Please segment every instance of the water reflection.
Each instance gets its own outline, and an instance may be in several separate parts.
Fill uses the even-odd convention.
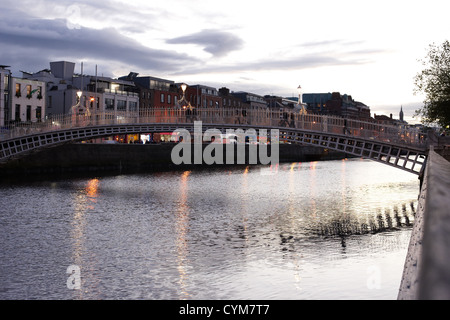
[[[296,171],[295,169],[297,166],[299,171],[301,167],[301,163],[293,163],[290,165],[289,176],[289,209],[289,213],[291,224],[291,229],[294,230],[296,229],[297,221],[299,218],[297,214],[298,210],[295,199],[296,179]],[[292,257],[293,265],[293,281],[294,285],[297,290],[302,290],[301,283],[302,279],[301,272],[301,262],[302,252],[295,250]]]
[[[176,218],[176,237],[177,259],[177,268],[179,275],[179,279],[178,283],[180,287],[179,289],[180,299],[187,299],[191,297],[187,289],[188,283],[188,268],[189,262],[187,257],[189,253],[187,236],[189,231],[189,216],[188,193],[188,178],[191,172],[189,171],[184,171],[181,176],[179,186],[179,194]]]
[[[86,188],[86,195],[91,198],[92,201],[95,202],[94,200],[98,195],[98,191],[100,182],[99,179],[92,179],[88,181]]]
[[[71,237],[73,242],[72,259],[73,264],[79,267],[82,275],[81,280],[81,289],[73,291],[74,295],[74,299],[83,299],[84,293],[87,292],[86,278],[93,275],[87,272],[88,266],[86,262],[87,258],[84,256],[87,250],[86,245],[86,240],[87,216],[88,212],[94,210],[100,182],[98,179],[92,179],[87,182],[86,187],[73,194],[73,202],[74,208],[71,233]],[[95,283],[91,278],[90,283]]]
[[[341,193],[342,209],[344,213],[347,212],[346,205],[346,163],[347,159],[342,159],[341,164]]]
[[[10,294],[42,263],[41,252],[26,254],[27,266],[16,259],[18,240],[21,248],[31,248],[36,242],[36,230],[46,230],[48,245],[44,257],[51,265],[67,267],[72,264],[81,266],[82,291],[70,291],[56,292],[49,289],[62,284],[58,282],[53,287],[43,280],[43,289],[57,297],[74,299],[120,299],[139,298],[172,299],[317,299],[391,297],[395,299],[408,242],[408,230],[413,222],[419,182],[416,177],[381,164],[350,159],[345,161],[286,163],[261,171],[259,167],[174,172],[74,180],[35,186],[34,193],[23,187],[1,189],[0,208],[12,208],[1,216],[0,230],[5,236],[2,241],[0,280],[3,281],[7,262],[21,266],[8,273],[9,297],[22,298],[21,294]],[[378,292],[367,291],[367,265],[380,265],[384,279],[394,279]],[[26,215],[28,207],[33,207],[35,216]],[[35,299],[42,292],[33,292],[29,294]],[[0,289],[0,298],[6,296]]]
[[[317,196],[316,183],[317,185],[316,171],[317,161],[315,162],[311,162],[310,165],[310,171],[309,169],[310,175],[310,183],[309,181],[310,192],[311,214],[311,219],[313,219],[314,220],[317,216],[317,209],[316,204]]]
[[[241,188],[242,198],[241,196],[242,209],[240,213],[242,221],[242,230],[241,235],[237,235],[244,239],[246,243],[248,241],[247,228],[248,228],[247,223],[248,217],[247,206],[249,203],[250,192],[248,182],[249,177],[248,176],[249,171],[249,167],[247,166],[244,171],[242,177],[242,190]]]

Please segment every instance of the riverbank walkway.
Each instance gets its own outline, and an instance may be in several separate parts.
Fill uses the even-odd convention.
[[[435,151],[431,146],[426,165],[413,228],[398,296],[398,300],[450,300],[450,295],[450,178],[450,148],[445,147]]]

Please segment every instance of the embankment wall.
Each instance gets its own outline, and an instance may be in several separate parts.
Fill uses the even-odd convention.
[[[430,150],[418,203],[415,220],[406,259],[401,283],[398,296],[398,300],[450,300],[450,294],[450,193],[450,162],[434,151]]]
[[[153,144],[96,144],[79,143],[75,144],[68,144],[34,153],[25,157],[8,162],[0,167],[0,176],[12,176],[36,174],[59,173],[96,172],[108,171],[133,172],[151,170],[171,170],[195,166],[193,165],[174,165],[171,159],[171,152],[175,144],[171,143]],[[280,162],[295,162],[340,159],[347,157],[345,154],[315,147],[286,144],[279,144]],[[247,144],[246,149],[246,163],[248,163],[249,147]],[[226,157],[226,149],[224,144],[224,157]],[[208,145],[204,143],[203,150]],[[238,151],[235,149],[235,159]],[[195,153],[192,148],[192,155]]]

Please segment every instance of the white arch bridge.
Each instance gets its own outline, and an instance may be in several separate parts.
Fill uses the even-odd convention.
[[[107,136],[142,133],[174,132],[178,129],[187,129],[192,133],[194,129],[194,121],[202,121],[202,131],[213,128],[225,133],[228,129],[257,130],[265,129],[268,133],[273,129],[278,129],[280,142],[321,147],[377,161],[418,175],[426,162],[428,151],[427,136],[418,130],[401,126],[394,126],[329,116],[265,110],[240,109],[236,108],[183,110],[179,109],[156,108],[147,111],[135,113],[130,112],[94,113],[88,115],[69,115],[55,116],[43,122],[27,124],[17,124],[0,128],[0,163],[4,163],[43,149],[65,144]]]

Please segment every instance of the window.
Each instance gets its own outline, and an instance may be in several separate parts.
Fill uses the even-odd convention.
[[[109,98],[105,98],[105,109],[108,110],[114,110],[114,99]]]
[[[126,111],[126,106],[127,104],[125,100],[118,100],[117,103],[117,110],[122,111]]]
[[[21,95],[21,84],[17,83],[16,84],[16,97],[20,97]]]
[[[14,120],[18,121],[22,120],[20,118],[20,104],[16,104],[15,107],[15,116]]]
[[[167,100],[168,104],[171,104],[171,97],[170,93],[167,97]]]
[[[26,121],[31,121],[31,105],[27,105],[26,116]]]
[[[42,117],[42,107],[38,106],[36,109],[36,118],[38,122],[40,122]]]
[[[4,77],[4,90],[8,90],[9,88],[9,77],[10,76],[6,75]]]
[[[129,101],[129,111],[137,111],[137,102],[133,101]]]
[[[160,99],[161,103],[164,103],[164,95],[165,94],[161,93],[161,101]]]
[[[38,95],[37,97],[40,101],[42,98],[42,86],[38,86]]]
[[[32,97],[31,90],[31,88],[32,90],[31,85],[28,85],[26,86],[27,98],[31,99],[30,98]]]

